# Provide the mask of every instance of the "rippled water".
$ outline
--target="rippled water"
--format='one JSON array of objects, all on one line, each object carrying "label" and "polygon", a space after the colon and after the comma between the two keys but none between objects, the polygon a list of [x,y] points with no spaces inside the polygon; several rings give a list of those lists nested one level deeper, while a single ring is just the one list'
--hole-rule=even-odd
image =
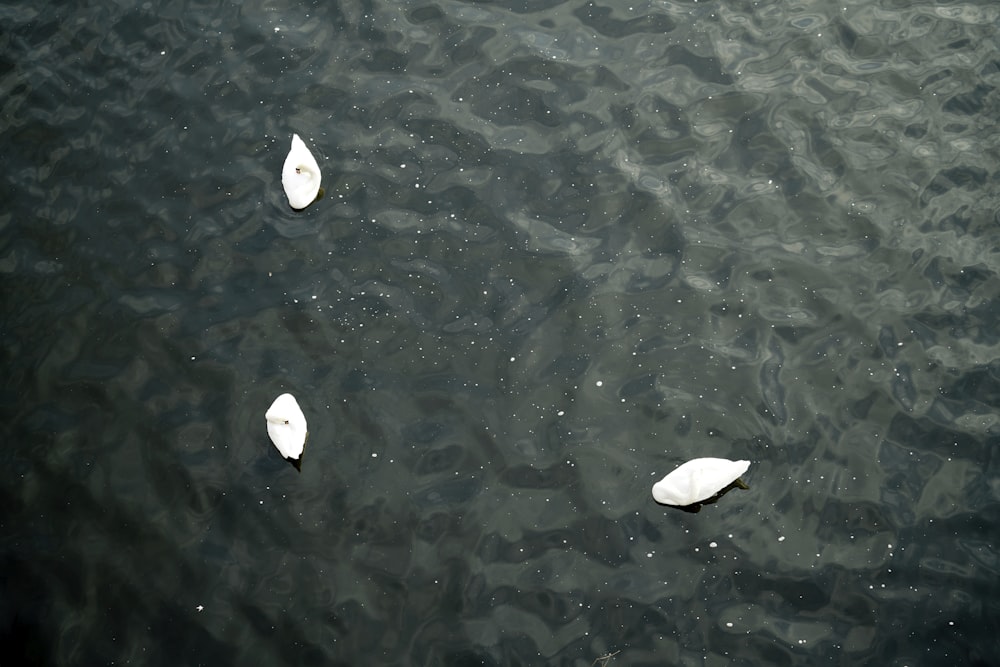
[{"label": "rippled water", "polygon": [[[499,2],[130,2],[39,5],[22,1],[0,7],[0,135],[4,149],[0,244],[4,388],[0,635],[22,664],[583,665],[988,665],[1000,656],[1000,457],[1000,129],[1000,8],[994,2]],[[682,461],[701,455],[751,459],[747,485],[692,514],[651,500],[650,485]],[[284,390],[296,394],[311,427],[301,475],[279,457],[265,434],[263,411]],[[323,165],[325,196],[299,214],[286,205],[279,174],[293,131],[302,135]]]}]

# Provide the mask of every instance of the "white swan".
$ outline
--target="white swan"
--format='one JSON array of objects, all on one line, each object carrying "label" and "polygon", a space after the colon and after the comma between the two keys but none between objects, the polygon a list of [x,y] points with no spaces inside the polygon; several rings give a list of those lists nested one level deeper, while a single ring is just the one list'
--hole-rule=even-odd
[{"label": "white swan", "polygon": [[748,470],[751,462],[744,460],[735,461],[719,458],[697,458],[683,464],[667,475],[652,487],[653,498],[659,503],[683,507],[706,500],[737,480]]},{"label": "white swan", "polygon": [[298,134],[293,134],[290,150],[284,162],[282,172],[282,183],[287,197],[292,208],[298,210],[304,209],[314,201],[319,193],[321,178],[320,169],[315,159]]},{"label": "white swan", "polygon": [[301,463],[300,458],[302,454],[308,433],[306,419],[295,398],[288,392],[277,397],[265,414],[268,434],[273,443],[283,457],[290,461],[299,469]]}]

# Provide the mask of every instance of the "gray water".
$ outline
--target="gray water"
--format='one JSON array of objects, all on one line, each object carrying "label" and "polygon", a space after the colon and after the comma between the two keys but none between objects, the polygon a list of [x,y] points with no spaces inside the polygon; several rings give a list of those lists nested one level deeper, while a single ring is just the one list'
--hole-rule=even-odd
[{"label": "gray water", "polygon": [[[1000,93],[999,6],[992,2],[379,2],[126,2],[41,4],[20,0],[0,7],[0,136],[3,148],[0,266],[4,294],[0,634],[12,664],[57,665],[988,665],[1000,662],[1000,457]],[[682,461],[703,455],[752,460],[745,483],[695,514],[655,504],[649,487]],[[300,213],[288,208],[279,174],[293,132],[300,133],[323,167],[324,197]],[[311,429],[299,474],[268,441],[263,413],[280,392],[296,395]]]}]

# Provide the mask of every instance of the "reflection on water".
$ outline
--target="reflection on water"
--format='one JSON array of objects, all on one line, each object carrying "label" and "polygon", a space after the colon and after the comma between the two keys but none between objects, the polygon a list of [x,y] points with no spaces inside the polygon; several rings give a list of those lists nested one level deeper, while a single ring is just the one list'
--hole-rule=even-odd
[{"label": "reflection on water", "polygon": [[[21,2],[1,10],[5,208],[0,210],[6,459],[0,633],[26,664],[595,664],[988,664],[997,651],[996,456],[1000,397],[995,122],[999,10],[988,3],[848,6],[662,2],[630,7],[584,3],[166,4],[38,7]],[[692,514],[655,504],[649,487],[680,462],[703,455],[752,460],[747,485]],[[300,475],[279,457],[267,438],[263,411],[282,392],[295,393],[310,424],[308,453]],[[302,213],[288,209],[279,174],[292,132],[301,133],[323,169],[325,196]]]}]

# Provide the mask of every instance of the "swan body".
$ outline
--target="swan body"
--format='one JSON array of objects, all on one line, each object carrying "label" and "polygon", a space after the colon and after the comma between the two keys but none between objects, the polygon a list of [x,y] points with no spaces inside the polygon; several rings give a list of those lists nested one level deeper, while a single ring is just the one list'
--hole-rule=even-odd
[{"label": "swan body", "polygon": [[734,461],[720,458],[697,458],[680,465],[652,487],[652,496],[658,503],[683,507],[706,500],[737,480],[750,467],[750,462],[745,460]]},{"label": "swan body", "polygon": [[269,437],[282,456],[298,467],[308,433],[306,419],[295,398],[288,392],[277,397],[265,414]]},{"label": "swan body", "polygon": [[293,134],[290,150],[284,162],[282,172],[282,184],[290,205],[293,209],[300,210],[310,205],[316,198],[319,192],[321,180],[320,169],[314,157],[305,144],[297,134]]}]

